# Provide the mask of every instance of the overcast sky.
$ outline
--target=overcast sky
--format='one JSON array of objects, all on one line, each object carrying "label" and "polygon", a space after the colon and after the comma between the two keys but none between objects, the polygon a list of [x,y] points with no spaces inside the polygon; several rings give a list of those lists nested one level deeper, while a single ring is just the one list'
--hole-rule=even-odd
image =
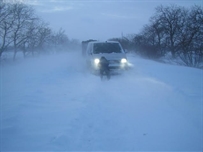
[{"label": "overcast sky", "polygon": [[81,41],[91,39],[101,40],[101,41],[116,37],[127,36],[131,34],[136,34],[141,30],[143,26],[149,23],[149,19],[155,12],[155,8],[160,5],[166,6],[167,5],[175,4],[179,6],[183,6],[188,8],[194,5],[199,5],[203,7],[203,0],[29,0],[29,4],[33,5],[36,11],[36,14],[40,16],[44,21],[49,23],[50,27],[54,30],[57,31],[61,28],[65,30],[67,35],[71,39],[77,39]]}]

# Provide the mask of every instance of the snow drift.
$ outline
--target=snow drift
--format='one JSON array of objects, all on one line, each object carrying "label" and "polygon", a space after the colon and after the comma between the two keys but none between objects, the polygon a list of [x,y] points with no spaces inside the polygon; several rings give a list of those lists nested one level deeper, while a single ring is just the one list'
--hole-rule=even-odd
[{"label": "snow drift", "polygon": [[202,70],[192,68],[163,64],[148,60],[142,59],[132,54],[128,54],[129,61],[134,65],[132,69],[116,75],[113,75],[109,81],[101,81],[99,76],[92,74],[86,70],[85,63],[82,59],[80,52],[69,52],[69,53],[29,59],[15,64],[1,64],[1,115],[0,119],[1,125],[1,144],[0,146],[2,151],[26,151],[30,150],[34,151],[41,150],[51,151],[60,150],[81,150],[85,151],[94,150],[124,151],[136,150],[177,151],[181,150],[186,151],[203,151],[203,122],[203,74]]}]

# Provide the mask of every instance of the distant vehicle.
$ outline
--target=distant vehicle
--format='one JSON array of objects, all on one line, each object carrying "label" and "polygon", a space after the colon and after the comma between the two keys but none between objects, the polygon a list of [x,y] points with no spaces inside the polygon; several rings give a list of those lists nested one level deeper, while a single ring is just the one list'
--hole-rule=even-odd
[{"label": "distant vehicle", "polygon": [[87,46],[86,53],[86,60],[87,64],[90,68],[95,70],[99,70],[99,65],[101,57],[105,57],[108,61],[110,70],[113,69],[127,69],[128,67],[128,62],[126,56],[126,54],[119,42],[115,41],[111,41],[101,42],[96,41],[92,42],[89,42]]}]

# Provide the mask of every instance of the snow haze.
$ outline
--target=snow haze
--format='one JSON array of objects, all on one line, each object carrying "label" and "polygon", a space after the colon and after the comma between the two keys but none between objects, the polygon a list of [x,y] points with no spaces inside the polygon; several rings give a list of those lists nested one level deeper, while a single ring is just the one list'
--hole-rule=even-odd
[{"label": "snow haze", "polygon": [[99,76],[91,74],[86,68],[80,51],[73,51],[68,53],[45,56],[23,60],[19,59],[14,63],[5,63],[1,64],[1,115],[0,119],[1,125],[1,142],[0,146],[2,151],[55,151],[59,150],[86,151],[162,151],[203,151],[203,71],[199,69],[165,64],[143,59],[134,54],[128,54],[128,59],[133,66],[130,70],[113,75],[109,81],[101,81]]}]

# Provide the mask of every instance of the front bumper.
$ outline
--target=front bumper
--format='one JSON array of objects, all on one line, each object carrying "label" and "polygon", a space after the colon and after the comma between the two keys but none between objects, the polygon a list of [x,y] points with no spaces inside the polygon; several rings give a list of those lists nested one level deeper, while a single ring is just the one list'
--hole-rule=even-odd
[{"label": "front bumper", "polygon": [[[114,61],[116,60],[112,61],[113,60],[109,61],[109,69],[112,70],[116,70],[116,69],[120,70],[124,70],[128,69],[128,62],[124,63],[118,62],[120,61]],[[94,70],[99,70],[100,68],[99,69],[99,64],[97,64],[94,62],[92,62],[92,66]]]}]

